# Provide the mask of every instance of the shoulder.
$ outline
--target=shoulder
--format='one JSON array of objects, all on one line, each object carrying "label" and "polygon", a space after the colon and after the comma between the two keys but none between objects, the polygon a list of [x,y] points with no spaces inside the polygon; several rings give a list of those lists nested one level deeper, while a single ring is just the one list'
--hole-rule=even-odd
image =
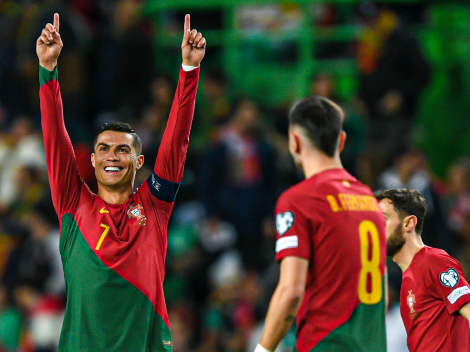
[{"label": "shoulder", "polygon": [[434,266],[442,264],[458,264],[458,261],[447,253],[447,252],[441,249],[430,247],[426,247],[422,250],[425,250],[425,259],[428,265],[429,263],[431,267]]},{"label": "shoulder", "polygon": [[301,202],[306,196],[306,187],[305,183],[306,179],[292,186],[285,191],[279,196],[277,204],[279,206],[286,206],[293,204],[298,204],[300,200]]},{"label": "shoulder", "polygon": [[434,279],[440,278],[441,282],[443,278],[447,275],[458,275],[457,272],[461,272],[461,267],[458,261],[443,250],[436,248],[429,247],[425,247],[423,250],[425,251],[421,265],[423,269],[427,269],[428,273],[434,277]]}]

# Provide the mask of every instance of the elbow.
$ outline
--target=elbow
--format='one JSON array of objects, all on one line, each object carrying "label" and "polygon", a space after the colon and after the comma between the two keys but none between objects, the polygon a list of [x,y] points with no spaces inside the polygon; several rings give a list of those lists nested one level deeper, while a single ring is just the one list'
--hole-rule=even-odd
[{"label": "elbow", "polygon": [[296,285],[290,285],[288,286],[283,286],[279,287],[279,290],[281,295],[288,305],[291,306],[299,307],[302,300],[305,292],[305,288],[304,286]]}]

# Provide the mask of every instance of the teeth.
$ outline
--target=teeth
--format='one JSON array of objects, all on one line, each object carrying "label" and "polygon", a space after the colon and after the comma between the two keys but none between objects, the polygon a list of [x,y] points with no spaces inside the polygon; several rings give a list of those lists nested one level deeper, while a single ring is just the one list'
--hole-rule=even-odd
[{"label": "teeth", "polygon": [[122,168],[116,167],[105,167],[105,171],[120,171],[121,169]]}]

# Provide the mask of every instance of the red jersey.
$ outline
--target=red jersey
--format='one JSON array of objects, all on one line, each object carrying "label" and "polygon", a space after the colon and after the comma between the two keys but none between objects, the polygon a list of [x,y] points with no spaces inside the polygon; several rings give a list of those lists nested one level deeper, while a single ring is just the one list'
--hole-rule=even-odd
[{"label": "red jersey", "polygon": [[276,206],[276,225],[278,238],[276,243],[277,261],[289,256],[297,256],[309,260],[309,269],[304,297],[299,310],[297,320],[297,340],[296,347],[298,352],[321,351],[353,351],[357,352],[386,351],[385,322],[384,276],[386,253],[385,221],[377,202],[369,187],[365,186],[343,169],[338,168],[324,171],[309,178],[293,186],[281,195]]},{"label": "red jersey", "polygon": [[42,123],[49,179],[54,207],[59,217],[61,228],[60,250],[66,283],[67,303],[59,347],[59,351],[79,351],[83,352],[108,351],[149,351],[172,352],[172,342],[163,290],[167,244],[167,228],[175,196],[182,178],[194,110],[199,72],[198,68],[189,72],[181,70],[178,85],[168,121],[159,150],[153,173],[129,198],[125,204],[109,204],[93,193],[80,178],[72,145],[65,129],[57,69],[51,72],[40,67],[40,92]]},{"label": "red jersey", "polygon": [[457,312],[462,306],[470,301],[470,287],[463,275],[462,269],[458,261],[442,250],[425,246],[414,257],[409,267],[404,271],[400,297],[401,308],[401,314],[408,336],[408,346],[411,352],[419,351],[432,352],[466,352],[470,351],[470,334],[468,321]]}]

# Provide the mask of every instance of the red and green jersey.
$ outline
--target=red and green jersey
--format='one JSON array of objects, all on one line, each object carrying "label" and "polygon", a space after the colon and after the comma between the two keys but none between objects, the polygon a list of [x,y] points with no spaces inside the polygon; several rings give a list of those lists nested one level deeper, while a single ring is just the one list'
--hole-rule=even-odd
[{"label": "red and green jersey", "polygon": [[186,72],[181,70],[177,89],[164,135],[159,150],[153,173],[130,197],[125,204],[108,204],[92,192],[80,178],[71,142],[65,129],[57,69],[51,72],[40,67],[40,95],[42,122],[49,179],[54,206],[61,224],[60,250],[66,283],[67,303],[63,327],[60,340],[59,351],[99,352],[104,351],[172,351],[172,342],[163,290],[167,244],[167,227],[175,196],[182,178],[194,109],[199,73],[199,68]]},{"label": "red and green jersey", "polygon": [[357,352],[386,351],[384,275],[385,270],[386,246],[385,221],[377,202],[370,189],[362,184],[342,168],[326,170],[307,179],[290,188],[281,195],[276,206],[276,226],[278,238],[276,243],[277,261],[289,256],[295,256],[307,259],[309,264],[305,293],[297,317],[297,338],[296,347],[298,352],[323,351],[327,352],[352,351]]},{"label": "red and green jersey", "polygon": [[442,250],[425,246],[414,257],[409,267],[404,271],[400,299],[400,310],[408,336],[408,346],[411,352],[425,351],[430,352],[470,352],[470,334],[468,320],[458,313],[461,307],[470,302],[470,287],[463,275],[462,269],[458,261]]}]

